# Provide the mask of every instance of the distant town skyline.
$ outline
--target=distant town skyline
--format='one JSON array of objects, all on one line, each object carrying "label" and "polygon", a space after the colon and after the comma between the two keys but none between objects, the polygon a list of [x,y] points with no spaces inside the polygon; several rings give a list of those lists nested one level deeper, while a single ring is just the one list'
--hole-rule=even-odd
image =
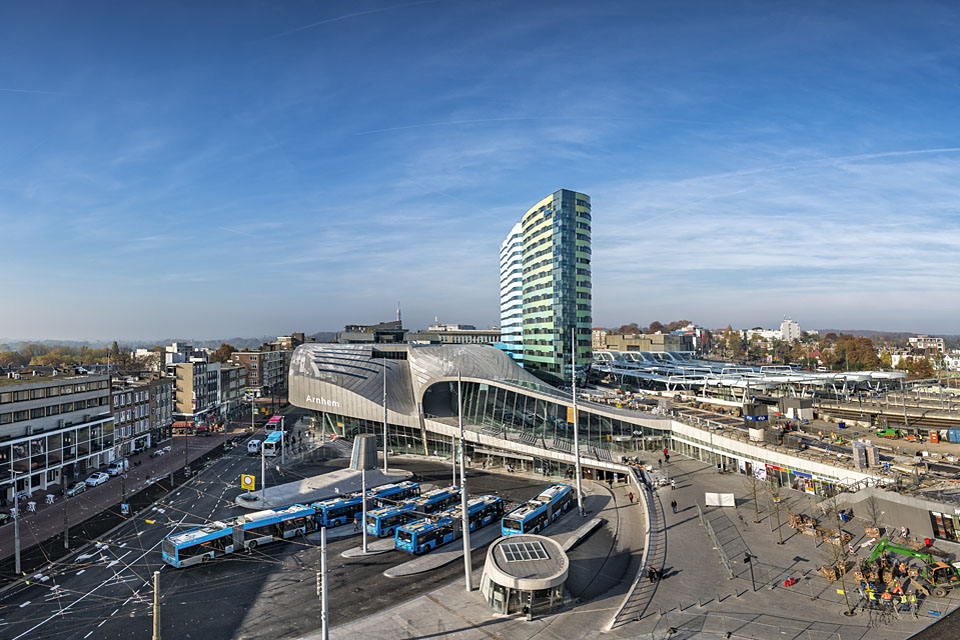
[{"label": "distant town skyline", "polygon": [[6,4],[1,8],[0,157],[0,334],[28,339],[137,340],[144,336],[257,336],[292,330],[315,332],[392,319],[398,297],[410,328],[439,320],[488,327],[498,322],[498,250],[505,233],[534,200],[562,188],[592,195],[594,326],[689,318],[706,327],[775,325],[788,314],[806,328],[833,326],[958,335],[960,256],[960,78],[953,60],[960,13],[947,2],[808,4],[626,3],[358,2],[285,5],[283,12],[262,4],[133,5],[119,2]]}]

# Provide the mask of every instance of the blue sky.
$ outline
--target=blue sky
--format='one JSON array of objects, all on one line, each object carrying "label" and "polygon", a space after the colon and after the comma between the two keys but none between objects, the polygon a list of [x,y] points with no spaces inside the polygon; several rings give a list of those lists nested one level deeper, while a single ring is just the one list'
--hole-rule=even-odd
[{"label": "blue sky", "polygon": [[390,320],[399,298],[408,327],[440,320],[488,326],[498,321],[498,248],[503,237],[528,206],[560,187],[590,193],[593,202],[594,322],[598,326],[688,318],[710,327],[772,325],[788,314],[806,327],[849,327],[958,333],[960,257],[960,53],[956,46],[960,17],[955,3],[811,2],[439,2],[3,3],[0,13],[0,336],[38,338],[218,337],[337,329],[345,323]]}]

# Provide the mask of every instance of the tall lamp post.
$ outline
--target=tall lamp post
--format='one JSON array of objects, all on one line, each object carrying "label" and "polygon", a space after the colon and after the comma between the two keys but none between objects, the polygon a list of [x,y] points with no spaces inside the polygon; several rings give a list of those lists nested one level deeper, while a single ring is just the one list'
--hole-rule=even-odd
[{"label": "tall lamp post", "polygon": [[15,547],[15,572],[18,577],[21,573],[21,562],[19,526],[20,513],[19,504],[19,491],[17,485],[17,478],[19,474],[17,471],[13,471],[14,510],[14,525]]},{"label": "tall lamp post", "polygon": [[388,473],[388,427],[387,404],[387,374],[388,368],[386,359],[383,359],[383,386],[382,393],[383,415],[383,470],[384,474]]},{"label": "tall lamp post", "polygon": [[465,434],[462,412],[462,384],[460,371],[458,372],[457,389],[458,418],[460,434],[460,470],[462,526],[463,549],[465,578],[465,587],[467,592],[472,591],[472,568],[470,534],[468,507],[469,501],[466,482]]},{"label": "tall lamp post", "polygon": [[574,447],[578,511],[583,517],[584,511],[582,495],[581,468],[579,441],[578,414],[576,384],[576,328],[574,325],[574,333],[571,337],[571,344],[572,348],[571,357],[571,368],[572,394],[574,426]]},{"label": "tall lamp post", "polygon": [[371,434],[362,434],[355,436],[350,466],[352,470],[361,472],[362,509],[361,516],[362,542],[362,553],[367,554],[367,535],[365,521],[367,510],[367,501],[365,475],[366,470],[377,468],[377,456],[376,437]]}]

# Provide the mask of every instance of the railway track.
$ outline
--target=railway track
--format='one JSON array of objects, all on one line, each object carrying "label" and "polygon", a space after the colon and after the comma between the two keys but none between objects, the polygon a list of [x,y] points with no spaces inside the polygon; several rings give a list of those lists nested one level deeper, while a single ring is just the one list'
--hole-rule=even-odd
[{"label": "railway track", "polygon": [[[863,409],[852,407],[848,408],[842,407],[820,405],[815,408],[820,415],[827,414],[838,418],[863,419],[870,418],[875,427],[885,418],[888,426],[904,426],[904,417],[902,411],[898,412],[893,409],[886,411],[880,409],[864,407]],[[918,428],[930,430],[936,430],[960,427],[960,415],[953,417],[932,416],[911,414],[908,407],[907,418],[907,428]]]}]

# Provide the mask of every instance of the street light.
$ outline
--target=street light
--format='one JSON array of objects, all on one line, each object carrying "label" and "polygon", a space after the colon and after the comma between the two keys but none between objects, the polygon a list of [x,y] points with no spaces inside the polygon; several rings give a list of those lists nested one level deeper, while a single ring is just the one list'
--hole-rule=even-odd
[{"label": "street light", "polygon": [[377,465],[377,452],[375,436],[371,434],[355,435],[353,451],[351,457],[350,468],[355,471],[359,470],[361,474],[362,509],[361,516],[362,538],[362,553],[367,554],[367,533],[365,523],[367,508],[365,473],[367,469],[375,469]]},{"label": "street light", "polygon": [[21,565],[19,525],[20,512],[19,505],[19,493],[17,485],[17,477],[20,472],[12,471],[13,477],[14,503],[15,502],[14,526],[15,538],[15,572],[18,577],[21,573]]},{"label": "street light", "polygon": [[752,563],[752,559],[756,557],[749,553],[745,553],[743,561],[749,565],[751,578],[752,589],[755,593],[756,590],[756,586],[755,582],[754,571]]}]

